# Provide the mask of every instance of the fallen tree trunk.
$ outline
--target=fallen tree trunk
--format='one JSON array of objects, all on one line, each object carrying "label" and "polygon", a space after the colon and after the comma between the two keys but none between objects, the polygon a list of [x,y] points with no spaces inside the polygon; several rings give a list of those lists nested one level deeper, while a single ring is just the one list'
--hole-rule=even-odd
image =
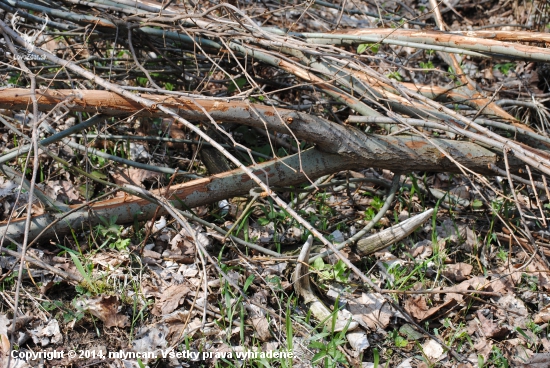
[{"label": "fallen tree trunk", "polygon": [[[368,135],[350,126],[339,125],[313,115],[262,105],[231,101],[225,102],[203,99],[198,100],[184,97],[171,97],[148,95],[142,96],[174,109],[187,120],[202,121],[212,119],[219,121],[238,123],[286,133],[291,129],[295,137],[317,144],[318,149],[312,149],[281,159],[273,160],[254,166],[255,173],[268,185],[293,185],[328,174],[349,169],[360,169],[370,167],[383,168],[402,173],[414,171],[460,172],[458,164],[480,173],[492,174],[491,165],[498,165],[499,155],[474,143],[439,139],[428,140],[417,136],[394,136]],[[39,109],[46,112],[64,101],[70,101],[70,110],[88,112],[100,112],[111,115],[165,116],[158,109],[145,109],[138,103],[114,93],[102,91],[49,90],[38,94]],[[240,169],[171,187],[170,196],[176,206],[183,207],[183,203],[190,208],[245,194],[258,185]],[[72,229],[78,232],[87,221],[98,223],[98,216],[117,216],[119,224],[152,218],[157,206],[137,197],[126,196],[96,203],[90,207],[92,211],[82,210],[70,215],[51,228],[44,236],[50,238],[56,234],[64,234]],[[17,110],[26,108],[30,102],[30,91],[23,89],[5,89],[0,91],[0,107]],[[29,236],[33,239],[50,223],[64,214],[44,214],[33,219]],[[4,233],[13,238],[20,238],[23,234],[24,218],[11,221],[10,227],[0,223],[0,234]],[[516,170],[522,165],[510,157],[511,169]]]},{"label": "fallen tree trunk", "polygon": [[[301,153],[301,161],[297,154],[285,158],[281,160],[274,160],[256,165],[255,174],[261,177],[271,186],[280,185],[293,185],[306,181],[306,177],[300,173],[300,161],[305,173],[309,176],[316,177],[348,169],[358,168],[360,165],[347,158],[320,152],[314,148]],[[179,208],[186,206],[191,208],[216,202],[223,199],[246,194],[253,188],[257,186],[242,170],[238,169],[210,177],[172,186],[169,192],[169,197],[175,206]],[[117,216],[117,223],[131,223],[135,220],[149,220],[153,215],[158,206],[142,198],[126,195],[95,203],[90,206],[91,212],[86,209],[76,212],[59,222],[43,235],[47,238],[66,233],[72,229],[78,233],[88,221],[98,224],[98,216],[110,217]],[[28,238],[33,239],[49,224],[65,214],[48,213],[33,218]],[[0,234],[5,234],[15,239],[21,238],[24,232],[25,218],[20,218],[11,221],[9,228],[5,222],[0,224]],[[164,194],[165,190],[152,192],[158,195]],[[71,209],[80,205],[72,205]],[[84,229],[90,229],[88,224]],[[90,212],[95,215],[89,217]]]},{"label": "fallen tree trunk", "polygon": [[[299,184],[307,180],[306,175],[311,179],[343,170],[371,167],[384,168],[387,160],[397,162],[410,169],[411,163],[420,163],[437,171],[446,171],[448,167],[457,169],[456,165],[444,164],[438,155],[434,155],[433,147],[427,144],[419,144],[417,149],[410,149],[408,155],[400,157],[398,151],[379,152],[387,157],[384,161],[378,160],[378,155],[374,155],[368,160],[358,161],[352,158],[320,151],[314,148],[282,159],[274,160],[255,165],[255,174],[262,178],[270,186]],[[216,202],[223,199],[246,194],[257,185],[240,169],[229,172],[172,186],[169,195],[179,209],[184,205],[191,208]],[[86,223],[98,224],[100,216],[108,217],[117,216],[117,223],[131,223],[135,220],[144,220],[152,218],[157,206],[141,198],[126,196],[98,202],[90,206],[91,211],[84,209],[68,216],[42,235],[46,238],[51,238],[58,234],[63,234],[73,230],[77,232],[90,228],[82,226]],[[472,143],[439,140],[438,143],[457,152],[455,159],[462,163],[473,163],[478,170],[487,170],[487,165],[496,163],[499,156]],[[28,238],[33,239],[49,224],[64,214],[47,213],[33,218]],[[23,237],[25,218],[12,220],[8,228],[6,223],[0,223],[0,233],[18,239]],[[462,154],[458,147],[453,146],[459,143],[466,153]],[[161,194],[157,190],[154,194]],[[299,172],[302,167],[303,173]],[[75,205],[70,208],[79,207]]]},{"label": "fallen tree trunk", "polygon": [[[491,151],[470,142],[435,139],[428,140],[417,136],[396,136],[368,135],[350,126],[338,125],[320,117],[304,113],[257,104],[250,104],[245,102],[198,99],[143,94],[141,97],[160,103],[174,110],[185,119],[193,121],[203,121],[213,119],[217,121],[232,122],[255,127],[266,128],[271,132],[291,133],[298,138],[316,144],[320,151],[344,156],[356,162],[360,168],[370,167],[383,168],[398,172],[423,171],[446,172],[461,172],[449,156],[459,164],[479,173],[493,174],[489,164],[498,164],[499,156]],[[39,109],[43,111],[49,111],[62,101],[71,100],[71,110],[92,113],[100,112],[112,116],[130,115],[147,116],[167,116],[157,109],[145,109],[138,103],[115,93],[103,91],[48,90],[50,91],[37,93]],[[31,92],[25,89],[5,89],[0,91],[0,108],[25,109],[31,102]],[[510,157],[510,167],[514,172],[521,167],[520,161]]]}]

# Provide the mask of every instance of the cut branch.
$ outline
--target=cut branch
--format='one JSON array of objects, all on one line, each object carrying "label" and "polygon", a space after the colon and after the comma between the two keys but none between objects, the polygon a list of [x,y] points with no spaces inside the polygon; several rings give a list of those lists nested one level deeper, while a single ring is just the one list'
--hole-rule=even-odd
[{"label": "cut branch", "polygon": [[[249,190],[257,186],[242,170],[238,169],[225,173],[212,176],[208,178],[195,180],[182,184],[171,186],[168,196],[178,208],[182,208],[184,202],[187,207],[194,207],[211,203],[227,198],[247,194]],[[89,220],[93,223],[98,223],[98,216],[118,216],[117,223],[130,223],[136,220],[145,220],[150,219],[158,206],[138,197],[123,195],[125,196],[95,203],[90,207],[91,211],[86,209],[73,213],[43,234],[45,238],[50,238],[56,234],[62,234],[72,230],[78,231]],[[306,180],[305,176],[299,173],[300,162],[297,154],[281,160],[274,160],[254,166],[256,175],[264,178],[269,185],[294,185]],[[307,175],[320,176],[342,170],[357,168],[358,164],[349,159],[335,155],[328,154],[312,149],[301,153],[301,164]],[[50,223],[63,214],[44,214],[33,218],[28,238],[33,239]],[[4,233],[13,238],[18,239],[23,235],[24,217],[11,221],[8,229],[5,222],[0,224],[0,234]],[[264,171],[269,175],[265,179]],[[89,217],[90,212],[95,215]],[[160,194],[158,190],[153,193]],[[79,207],[74,205],[69,208]],[[88,225],[84,228],[89,229]]]},{"label": "cut branch", "polygon": [[[499,156],[493,152],[471,142],[436,139],[428,140],[415,136],[394,136],[368,135],[352,127],[335,124],[325,119],[304,113],[257,104],[233,101],[228,102],[205,99],[193,99],[152,95],[141,95],[142,97],[175,110],[180,116],[193,121],[208,121],[205,111],[215,120],[242,124],[285,133],[291,129],[296,137],[316,144],[321,151],[345,156],[355,168],[375,167],[388,169],[397,172],[423,171],[446,172],[460,172],[457,166],[441,153],[432,143],[449,153],[457,162],[475,171],[492,175],[494,171],[489,168],[489,164],[498,164]],[[161,111],[154,109],[145,109],[138,103],[117,94],[105,91],[79,91],[77,97],[73,90],[51,90],[39,94],[38,99],[39,109],[45,111],[50,109],[60,101],[70,96],[74,97],[72,110],[92,113],[99,112],[110,115],[168,116]],[[29,91],[24,89],[5,89],[0,91],[0,108],[25,109],[30,99]],[[523,167],[518,161],[510,160],[511,169],[516,170]]]}]

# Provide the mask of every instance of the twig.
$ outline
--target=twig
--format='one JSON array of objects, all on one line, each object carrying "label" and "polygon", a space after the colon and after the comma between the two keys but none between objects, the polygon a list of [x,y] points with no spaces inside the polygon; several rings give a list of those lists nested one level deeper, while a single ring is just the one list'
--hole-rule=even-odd
[{"label": "twig", "polygon": [[528,165],[526,165],[526,169],[528,173],[529,177],[533,190],[537,204],[537,206],[541,214],[541,216],[542,222],[545,228],[547,227],[546,217],[544,213],[543,208],[540,202],[538,194],[537,189],[533,180],[531,171]]},{"label": "twig", "polygon": [[[47,270],[60,277],[65,280],[69,280],[73,282],[79,283],[83,280],[81,276],[76,274],[67,273],[56,267],[50,265],[38,259],[31,255],[28,254],[24,257],[25,261]],[[4,247],[0,247],[0,253],[4,252],[19,259],[21,262],[22,257],[22,253]],[[11,242],[18,245],[19,248],[22,245],[13,239],[9,237],[5,237]]]},{"label": "twig", "polygon": [[[124,140],[147,141],[153,141],[175,143],[201,144],[211,146],[208,142],[201,142],[197,140],[185,139],[178,139],[165,137],[151,136],[144,136],[122,135],[100,134],[86,134],[85,136],[89,138],[94,138],[110,140]],[[271,159],[272,157],[259,152],[253,151],[249,151],[255,156],[260,157],[266,159]],[[228,148],[233,148],[240,151],[248,152],[248,150],[239,146],[235,147],[227,144],[222,144],[223,147]],[[84,137],[84,135],[80,134],[75,134],[74,137]]]},{"label": "twig", "polygon": [[149,73],[139,62],[135,53],[134,48],[132,42],[132,29],[130,26],[128,29],[128,45],[135,63],[138,67],[145,75],[151,85],[159,90],[163,90],[161,87],[156,84],[149,74]]},{"label": "twig", "polygon": [[534,244],[534,249],[533,253],[528,261],[523,263],[523,265],[516,270],[519,272],[527,267],[534,259],[538,255],[539,247],[536,243],[528,227],[524,218],[523,211],[522,211],[520,202],[518,200],[510,173],[508,163],[508,159],[507,152],[505,151],[503,152],[504,160],[506,167],[507,176],[510,188],[515,202],[520,215],[521,222],[526,232],[526,234],[531,244]]},{"label": "twig", "polygon": [[[28,196],[27,216],[25,224],[25,231],[23,239],[23,243],[20,249],[21,253],[19,272],[16,284],[14,308],[13,325],[12,333],[10,343],[13,348],[16,328],[17,314],[22,279],[26,253],[29,240],[28,232],[29,232],[32,215],[32,210],[34,190],[39,166],[38,153],[38,115],[39,113],[37,100],[35,92],[37,87],[35,75],[29,70],[21,58],[16,58],[22,70],[27,74],[31,81],[31,93],[33,117],[32,118],[32,137],[31,141],[33,152],[33,167]],[[4,39],[12,53],[17,56],[20,56],[6,33],[2,32]],[[10,365],[12,356],[10,354],[8,361],[8,368]]]},{"label": "twig", "polygon": [[[146,233],[144,238],[142,242],[141,243],[140,252],[139,250],[140,257],[143,253],[143,251],[147,243],[147,241],[153,230],[158,213],[161,207],[159,206],[158,205],[153,216],[150,220],[150,226],[146,229]],[[167,197],[169,191],[174,179],[175,179],[176,175],[178,169],[176,168],[174,173],[171,177],[169,182],[164,191],[164,197]]]},{"label": "twig", "polygon": [[[347,240],[337,245],[336,249],[340,250],[349,245],[354,243],[368,233],[380,220],[386,213],[394,199],[396,193],[399,188],[399,184],[401,175],[397,173],[395,173],[385,201],[383,205],[378,212],[369,222],[365,227]],[[332,251],[327,251],[309,259],[309,262],[312,263],[319,258],[323,258],[332,254]]]}]

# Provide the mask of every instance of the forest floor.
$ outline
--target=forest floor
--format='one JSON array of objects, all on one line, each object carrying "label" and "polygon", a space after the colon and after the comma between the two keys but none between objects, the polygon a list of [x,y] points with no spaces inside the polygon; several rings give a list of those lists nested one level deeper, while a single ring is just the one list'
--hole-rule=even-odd
[{"label": "forest floor", "polygon": [[[424,221],[389,246],[366,252],[355,241],[335,255],[307,261],[328,247],[315,235],[309,257],[297,259],[312,232],[264,191],[245,191],[239,195],[190,208],[182,201],[173,204],[202,220],[198,222],[170,214],[169,205],[152,199],[154,216],[144,220],[133,207],[128,221],[116,210],[31,244],[25,252],[27,260],[20,263],[21,247],[34,239],[4,238],[0,254],[0,367],[56,366],[85,367],[458,367],[550,367],[550,227],[550,198],[545,175],[524,164],[520,172],[484,175],[468,171],[438,172],[427,170],[402,173],[377,166],[338,171],[293,185],[280,184],[274,190],[278,197],[329,241],[340,244],[369,226],[366,238],[421,215]],[[107,155],[85,154],[62,140],[49,147],[69,164],[65,164],[39,150],[35,190],[55,202],[49,206],[39,196],[28,209],[29,190],[18,177],[0,176],[0,221],[23,219],[28,211],[34,216],[81,207],[88,217],[94,216],[88,201],[111,199],[122,205],[131,196],[119,187],[165,194],[172,187],[203,178],[237,166],[207,152],[213,149],[195,132],[162,116],[140,117],[137,109],[134,116],[114,116],[68,139]],[[118,39],[89,36],[92,41],[79,39],[76,27],[61,31],[50,28],[40,35],[41,47],[63,59],[77,61],[105,80],[150,94],[153,80],[167,92],[189,92],[222,101],[240,101],[297,110],[373,134],[389,134],[372,121],[355,122],[349,117],[362,114],[299,73],[293,73],[227,51],[208,50],[206,43],[195,45],[196,53],[184,53],[135,33],[133,41],[142,62],[155,53],[161,65],[146,64],[149,74],[140,71],[126,42],[128,28],[123,28]],[[333,32],[369,28],[438,29],[428,2],[415,1],[357,2],[343,0],[345,11],[318,0],[301,4],[231,2],[250,18],[234,16],[245,23],[251,18],[266,26],[302,32]],[[550,69],[544,61],[459,55],[460,68],[490,102],[546,140],[550,126]],[[433,87],[436,102],[441,90],[454,90],[459,78],[437,51],[412,46],[369,42],[338,46],[348,54],[353,54],[397,85]],[[448,31],[529,31],[547,33],[549,3],[543,2],[489,1],[442,1],[441,18]],[[224,132],[202,129],[247,165],[307,150],[312,142],[234,122],[224,122]],[[5,155],[22,146],[33,131],[32,108],[10,109],[0,101],[2,122],[15,124],[0,126],[0,151]],[[104,90],[94,82],[35,60],[26,60],[41,88]],[[124,1],[80,2],[47,0],[43,4],[79,15],[131,20]],[[4,41],[6,61],[0,67],[1,89],[31,88],[30,80],[14,59],[8,59],[8,44]],[[40,126],[37,134],[62,132],[92,116],[90,112],[63,113],[52,108],[52,116],[38,115],[54,129]],[[455,133],[437,128],[402,126],[390,135],[416,134],[425,138],[467,141]],[[33,181],[32,155],[22,154],[4,163]],[[21,34],[39,29],[32,20],[20,21],[5,7],[1,18]],[[440,102],[463,117],[485,117],[472,103]],[[185,6],[201,16],[197,24],[215,19],[201,13],[216,3],[195,4],[189,0]],[[146,165],[134,168],[111,160],[113,155]],[[207,31],[205,38],[232,37],[229,31]],[[300,283],[294,275],[299,265],[309,284]],[[177,78],[164,72],[188,64]],[[148,25],[154,30],[164,20],[151,17]],[[385,113],[382,99],[368,106]],[[366,278],[359,277],[341,257],[357,267]],[[376,14],[404,19],[381,22]],[[62,24],[80,24],[58,18],[53,14],[50,19]],[[172,142],[145,140],[166,135]],[[239,73],[239,62],[247,63],[246,73]],[[78,168],[90,173],[89,178],[76,173]],[[150,10],[136,8],[136,17]],[[218,9],[211,14],[221,17],[227,15]],[[105,181],[119,186],[112,192]],[[504,132],[503,136],[513,140],[516,135]],[[162,173],[153,167],[173,169]],[[92,134],[111,135],[100,139]]]}]

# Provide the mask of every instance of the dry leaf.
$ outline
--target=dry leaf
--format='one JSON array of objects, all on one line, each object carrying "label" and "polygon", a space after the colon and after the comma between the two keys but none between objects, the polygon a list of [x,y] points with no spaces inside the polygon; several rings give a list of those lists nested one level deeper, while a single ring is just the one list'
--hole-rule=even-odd
[{"label": "dry leaf", "polygon": [[6,316],[2,314],[0,314],[0,360],[1,362],[1,358],[5,353],[6,357],[10,350],[10,342],[8,336],[8,326],[10,322]]},{"label": "dry leaf", "polygon": [[504,296],[499,298],[497,302],[498,306],[502,307],[502,311],[508,311],[512,313],[507,313],[508,320],[508,324],[511,326],[524,328],[531,318],[527,309],[524,302],[513,295],[515,294],[508,294]]},{"label": "dry leaf", "polygon": [[458,263],[452,264],[447,265],[443,271],[443,275],[452,281],[459,282],[466,280],[473,270],[473,266],[469,264],[465,263]]},{"label": "dry leaf", "polygon": [[[171,342],[180,340],[182,336],[190,336],[197,330],[197,326],[202,326],[202,320],[197,318],[191,319],[188,311],[177,310],[168,315],[162,317],[162,321],[168,328],[168,334],[167,341]],[[206,334],[206,328],[199,331],[205,336]],[[217,325],[212,328],[217,330]],[[198,313],[194,311],[192,316]]]},{"label": "dry leaf", "polygon": [[550,304],[543,308],[535,315],[533,319],[535,324],[550,322]]},{"label": "dry leaf", "polygon": [[101,252],[94,255],[89,260],[94,264],[100,265],[110,270],[114,270],[120,267],[120,266],[129,262],[129,255],[124,253],[105,250]]},{"label": "dry leaf", "polygon": [[468,199],[468,201],[471,197],[470,187],[466,185],[461,185],[463,186],[458,186],[454,188],[452,188],[449,192],[455,196],[464,199]]},{"label": "dry leaf", "polygon": [[394,175],[394,173],[393,173],[389,170],[384,169],[382,172],[383,174],[382,173],[383,178],[389,181],[391,181],[393,179]]},{"label": "dry leaf", "polygon": [[70,182],[66,180],[58,180],[54,181],[47,181],[44,191],[48,196],[55,200],[65,203],[74,203],[79,201],[80,195],[78,189]]},{"label": "dry leaf", "polygon": [[[455,306],[463,298],[458,294],[449,294],[445,296],[445,300],[442,304],[429,308],[427,304],[424,296],[413,296],[406,299],[404,307],[405,307],[405,310],[419,322],[431,317],[441,312],[445,309]],[[455,296],[459,296],[460,298],[458,301]]]},{"label": "dry leaf", "polygon": [[117,185],[131,184],[137,186],[143,187],[142,183],[147,180],[153,180],[161,177],[160,173],[138,168],[130,168],[130,169],[111,171],[110,174]]},{"label": "dry leaf", "polygon": [[425,240],[418,242],[410,251],[411,256],[415,259],[426,259],[430,257],[431,256],[433,252],[433,248],[432,241],[430,240]]},{"label": "dry leaf", "polygon": [[212,240],[208,236],[203,227],[199,226],[192,225],[191,227],[194,234],[189,234],[185,228],[181,230],[178,234],[174,236],[170,242],[172,251],[182,250],[181,251],[183,255],[194,255],[195,253],[194,236],[201,245],[207,249],[212,245]]},{"label": "dry leaf", "polygon": [[488,289],[494,292],[501,293],[505,294],[511,290],[508,285],[499,278],[495,276],[491,281],[487,281],[487,283]]},{"label": "dry leaf", "polygon": [[10,342],[7,334],[8,332],[8,325],[10,324],[10,320],[4,315],[0,313],[0,368],[8,368],[8,361],[10,361],[9,368],[30,368],[30,365],[24,361],[17,358],[10,357]]},{"label": "dry leaf", "polygon": [[137,161],[145,161],[149,160],[152,156],[147,152],[147,148],[142,144],[137,144],[131,141],[130,145],[130,149],[129,156],[130,160]]},{"label": "dry leaf", "polygon": [[182,264],[179,268],[177,272],[186,278],[191,278],[195,277],[198,273],[199,271],[196,264],[194,262],[193,264],[185,265],[187,264]]},{"label": "dry leaf", "polygon": [[485,357],[489,356],[490,353],[492,349],[493,343],[489,340],[483,337],[482,337],[478,339],[474,345],[474,349],[481,355]]},{"label": "dry leaf", "polygon": [[348,341],[353,350],[352,355],[356,358],[360,356],[363,351],[367,349],[370,345],[366,333],[362,331],[357,332],[351,332],[346,335]]},{"label": "dry leaf", "polygon": [[166,315],[174,311],[179,305],[180,300],[187,294],[188,294],[191,289],[184,284],[179,284],[177,285],[172,285],[165,289],[161,295],[159,300],[157,300],[151,314],[158,316]]},{"label": "dry leaf", "polygon": [[483,290],[487,287],[491,285],[490,283],[485,277],[481,276],[475,276],[471,278],[462,282],[454,287],[452,287],[461,290]]},{"label": "dry leaf", "polygon": [[143,257],[148,257],[154,259],[159,259],[161,258],[161,254],[157,252],[151,250],[145,249],[143,251]]},{"label": "dry leaf", "polygon": [[527,274],[534,276],[538,278],[538,286],[546,291],[550,291],[550,277],[548,273],[548,269],[538,260],[534,259],[526,268]]},{"label": "dry leaf", "polygon": [[31,335],[32,339],[35,344],[40,344],[43,348],[51,343],[56,344],[62,342],[63,338],[57,320],[53,319],[48,322],[47,326],[42,326],[38,328],[29,331]]},{"label": "dry leaf", "polygon": [[6,180],[3,176],[0,176],[0,198],[6,197],[7,196],[13,194],[13,190],[18,187],[18,184],[10,180]]},{"label": "dry leaf", "polygon": [[468,321],[466,325],[466,330],[468,334],[468,335],[472,336],[477,330],[478,332],[478,323],[475,319],[471,319],[473,320]]},{"label": "dry leaf", "polygon": [[271,334],[269,330],[269,323],[265,317],[255,317],[251,319],[252,324],[257,333],[258,338],[262,341],[265,342],[270,340],[271,338]]},{"label": "dry leaf", "polygon": [[398,218],[399,222],[402,222],[406,220],[411,217],[410,213],[406,210],[403,210],[399,213]]},{"label": "dry leaf", "polygon": [[483,78],[484,78],[491,81],[495,79],[494,74],[493,76],[492,68],[487,68],[483,70],[482,69],[483,74]]},{"label": "dry leaf", "polygon": [[446,355],[442,346],[436,341],[432,339],[430,339],[422,345],[424,354],[432,361],[436,361],[440,360]]},{"label": "dry leaf", "polygon": [[[413,368],[412,363],[414,359],[412,358],[408,358],[404,360],[396,367],[399,368]],[[415,366],[414,368],[416,368]]]},{"label": "dry leaf", "polygon": [[546,368],[550,367],[550,353],[537,353],[532,356],[528,363],[524,364],[517,365],[516,367],[519,368]]},{"label": "dry leaf", "polygon": [[117,296],[100,296],[93,299],[78,302],[79,307],[90,312],[94,316],[100,319],[104,323],[105,327],[125,327],[130,324],[128,316],[118,313],[119,302]]},{"label": "dry leaf", "polygon": [[458,238],[460,235],[459,231],[457,231],[457,226],[454,221],[448,219],[444,220],[440,226],[436,226],[436,230],[438,238],[439,239],[444,239],[448,238],[452,241],[450,242],[455,242],[459,239]]},{"label": "dry leaf", "polygon": [[389,324],[392,317],[396,315],[396,313],[380,294],[374,293],[367,294],[363,293],[361,298],[350,298],[348,301],[348,309],[353,316],[354,320],[358,322],[365,327],[367,327],[375,330],[378,328],[386,328]]},{"label": "dry leaf", "polygon": [[166,339],[168,332],[168,327],[163,323],[159,323],[152,326],[143,327],[139,329],[136,335],[136,339],[132,343],[132,350],[136,352],[149,352],[154,351],[160,349],[166,349],[169,345]]},{"label": "dry leaf", "polygon": [[500,339],[505,337],[509,334],[511,330],[506,326],[500,326],[495,323],[488,318],[484,316],[481,310],[477,310],[477,315],[481,325],[482,330],[485,336],[489,338]]}]

